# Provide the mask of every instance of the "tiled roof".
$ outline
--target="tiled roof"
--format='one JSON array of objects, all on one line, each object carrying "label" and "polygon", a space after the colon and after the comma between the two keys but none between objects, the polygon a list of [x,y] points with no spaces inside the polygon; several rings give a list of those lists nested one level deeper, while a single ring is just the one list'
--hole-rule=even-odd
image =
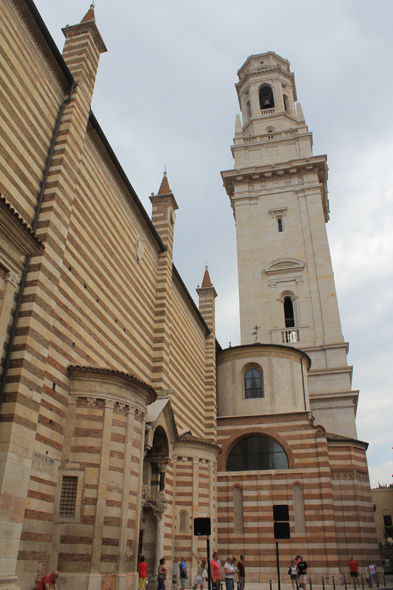
[{"label": "tiled roof", "polygon": [[208,267],[206,266],[203,280],[202,284],[202,288],[205,288],[212,287],[212,285],[208,269]]},{"label": "tiled roof", "polygon": [[73,365],[69,365],[68,369],[69,369],[72,374],[73,370],[78,371],[78,370],[95,373],[111,375],[116,376],[120,376],[132,383],[140,385],[148,389],[153,393],[156,398],[156,394],[157,396],[155,389],[151,385],[135,376],[125,372],[105,368],[85,366]]},{"label": "tiled roof", "polygon": [[171,193],[171,189],[170,189],[168,180],[167,176],[167,172],[164,172],[164,174],[160,188],[158,192],[158,195],[170,194]]},{"label": "tiled roof", "polygon": [[94,4],[91,4],[91,5],[88,11],[82,20],[81,23],[84,23],[90,21],[95,21]]},{"label": "tiled roof", "polygon": [[219,450],[219,453],[221,453],[221,448],[216,444],[212,442],[205,439],[201,439],[187,433],[180,436],[179,437],[177,442],[185,442],[190,443],[207,445],[208,446],[213,447]]},{"label": "tiled roof", "polygon": [[368,446],[367,442],[352,438],[353,437],[348,437],[332,433],[326,433],[326,438],[327,440],[336,441],[350,442],[359,443],[363,445],[367,445]]}]

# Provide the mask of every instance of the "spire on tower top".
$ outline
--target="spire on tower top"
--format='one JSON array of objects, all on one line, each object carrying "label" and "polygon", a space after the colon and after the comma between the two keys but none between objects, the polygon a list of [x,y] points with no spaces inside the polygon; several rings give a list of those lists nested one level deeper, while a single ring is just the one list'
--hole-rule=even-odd
[{"label": "spire on tower top", "polygon": [[165,170],[160,188],[158,192],[158,195],[170,194],[172,192],[169,186],[168,177],[167,179],[167,174],[166,170]]},{"label": "spire on tower top", "polygon": [[209,276],[208,266],[206,265],[202,284],[202,288],[208,288],[213,286],[211,282],[210,275]]},{"label": "spire on tower top", "polygon": [[89,22],[90,21],[94,21],[95,23],[95,15],[94,11],[95,5],[94,1],[93,1],[90,6],[89,10],[88,11],[82,20],[81,23]]}]

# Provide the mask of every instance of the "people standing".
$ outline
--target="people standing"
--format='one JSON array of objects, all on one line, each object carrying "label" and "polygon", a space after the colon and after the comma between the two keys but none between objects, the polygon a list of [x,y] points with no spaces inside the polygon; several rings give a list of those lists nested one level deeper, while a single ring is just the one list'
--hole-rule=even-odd
[{"label": "people standing", "polygon": [[207,576],[206,566],[207,562],[207,558],[203,558],[201,561],[198,557],[194,552],[193,554],[198,564],[198,567],[194,582],[193,588],[196,589],[199,584],[200,590],[203,590],[204,586],[204,581]]},{"label": "people standing", "polygon": [[238,572],[239,590],[244,590],[245,588],[245,559],[244,555],[240,555],[240,559],[238,562]]},{"label": "people standing", "polygon": [[188,580],[188,573],[186,565],[185,558],[181,556],[181,560],[179,566],[180,582],[181,586],[181,590],[183,590],[187,588]]},{"label": "people standing", "polygon": [[220,590],[221,572],[221,563],[219,559],[219,555],[218,552],[213,552],[213,558],[210,562],[210,576],[212,583],[212,590]]},{"label": "people standing", "polygon": [[300,560],[297,565],[298,569],[299,583],[299,585],[303,587],[303,590],[306,590],[307,578],[307,573],[308,565],[306,561],[304,560],[303,556],[300,556]]},{"label": "people standing", "polygon": [[165,582],[166,578],[167,570],[165,566],[165,559],[161,558],[159,562],[158,575],[158,590],[165,590]]},{"label": "people standing", "polygon": [[146,582],[148,567],[147,562],[146,564],[144,555],[141,555],[139,559],[138,567],[139,581],[138,587],[142,589],[146,588]]},{"label": "people standing", "polygon": [[54,571],[50,574],[48,574],[43,577],[38,584],[36,590],[57,590],[57,580],[60,574],[56,571]]},{"label": "people standing", "polygon": [[356,587],[356,580],[358,577],[358,565],[356,561],[357,560],[354,560],[353,556],[350,556],[349,561],[349,563],[350,575],[354,582],[354,583]]},{"label": "people standing", "polygon": [[292,583],[292,589],[295,590],[295,583],[297,579],[298,575],[298,568],[297,561],[296,559],[292,559],[290,565],[288,569],[288,572],[290,576],[290,579]]},{"label": "people standing", "polygon": [[376,565],[370,561],[370,564],[368,568],[369,570],[369,574],[370,588],[372,588],[372,583],[375,578],[376,574]]},{"label": "people standing", "polygon": [[226,590],[234,590],[234,575],[236,571],[234,566],[233,564],[234,560],[232,556],[228,556],[226,562],[224,566],[225,582],[226,586]]}]

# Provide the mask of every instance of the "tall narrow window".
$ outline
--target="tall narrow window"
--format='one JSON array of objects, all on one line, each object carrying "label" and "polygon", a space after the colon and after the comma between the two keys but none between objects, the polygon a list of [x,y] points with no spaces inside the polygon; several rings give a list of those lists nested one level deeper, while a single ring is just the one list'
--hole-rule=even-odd
[{"label": "tall narrow window", "polygon": [[291,297],[288,296],[284,298],[284,305],[285,327],[287,328],[294,327],[295,325],[294,313],[293,304]]},{"label": "tall narrow window", "polygon": [[279,232],[283,232],[283,222],[281,217],[278,217],[278,230]]},{"label": "tall narrow window", "polygon": [[246,371],[245,376],[245,398],[247,399],[263,397],[262,392],[262,383],[261,374],[259,370],[255,368],[251,368]]},{"label": "tall narrow window", "polygon": [[284,107],[286,112],[289,112],[289,103],[288,96],[284,94],[283,97],[284,103]]},{"label": "tall narrow window", "polygon": [[59,507],[59,517],[74,517],[75,515],[77,493],[78,481],[78,476],[63,476],[62,480],[62,484]]},{"label": "tall narrow window", "polygon": [[234,519],[234,533],[243,535],[244,530],[244,525],[243,502],[243,490],[238,486],[236,486],[233,491],[233,497]]},{"label": "tall narrow window", "polygon": [[294,512],[295,530],[296,533],[306,533],[305,521],[304,498],[303,488],[299,484],[295,484],[292,489],[293,499]]}]

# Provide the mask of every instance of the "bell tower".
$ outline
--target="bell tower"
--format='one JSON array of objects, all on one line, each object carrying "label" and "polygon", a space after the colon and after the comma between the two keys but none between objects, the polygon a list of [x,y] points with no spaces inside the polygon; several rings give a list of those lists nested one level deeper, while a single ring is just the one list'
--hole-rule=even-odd
[{"label": "bell tower", "polygon": [[313,362],[308,377],[310,405],[318,423],[323,424],[328,432],[356,438],[355,420],[358,392],[351,390],[352,368],[347,365],[348,344],[343,340],[328,241],[325,226],[329,219],[329,206],[327,194],[327,157],[313,155],[312,138],[297,99],[295,80],[288,61],[271,52],[249,57],[238,72],[239,81],[236,85],[242,118],[236,117],[234,142],[231,148],[234,159],[234,169],[222,172],[224,185],[229,196],[236,223],[241,333],[241,345],[253,344],[256,325],[258,341],[263,344],[276,344],[298,348],[307,353]]}]

